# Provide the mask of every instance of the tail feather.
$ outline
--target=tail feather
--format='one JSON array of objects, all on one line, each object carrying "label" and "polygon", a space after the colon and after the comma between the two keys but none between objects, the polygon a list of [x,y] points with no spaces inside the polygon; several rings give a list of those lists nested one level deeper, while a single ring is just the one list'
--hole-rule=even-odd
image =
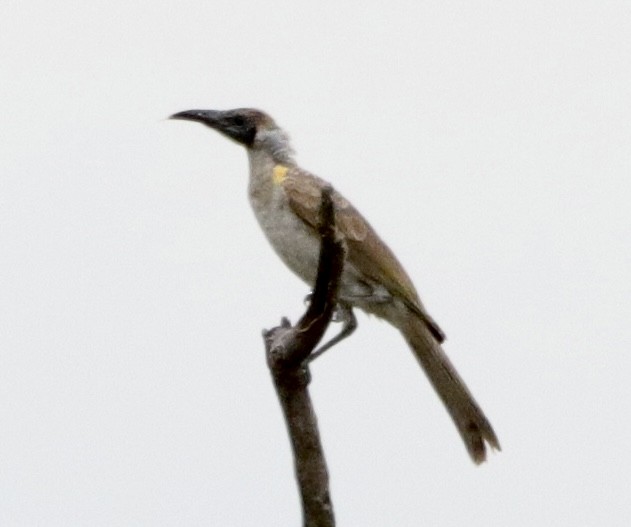
[{"label": "tail feather", "polygon": [[403,320],[396,324],[399,328],[411,348],[452,418],[472,459],[478,465],[486,460],[486,442],[492,449],[501,450],[498,439],[490,423],[477,403],[438,342],[424,322],[413,313],[408,311]]}]

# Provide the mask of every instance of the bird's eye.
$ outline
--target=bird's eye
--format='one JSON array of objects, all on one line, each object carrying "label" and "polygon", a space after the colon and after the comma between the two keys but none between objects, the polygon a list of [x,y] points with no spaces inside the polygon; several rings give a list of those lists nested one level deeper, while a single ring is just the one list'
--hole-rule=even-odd
[{"label": "bird's eye", "polygon": [[243,117],[238,115],[234,117],[233,120],[234,125],[239,126],[239,127],[244,125],[245,123],[245,121]]}]

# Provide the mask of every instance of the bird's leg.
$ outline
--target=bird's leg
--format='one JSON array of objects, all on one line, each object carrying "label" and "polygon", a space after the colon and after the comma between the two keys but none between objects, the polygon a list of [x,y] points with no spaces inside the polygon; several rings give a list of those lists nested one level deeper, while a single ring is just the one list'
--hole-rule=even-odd
[{"label": "bird's leg", "polygon": [[309,356],[308,361],[312,361],[321,355],[326,351],[353,333],[357,327],[357,321],[351,306],[345,303],[339,303],[336,307],[333,319],[334,322],[342,322],[343,324],[341,331],[334,337],[320,347]]}]

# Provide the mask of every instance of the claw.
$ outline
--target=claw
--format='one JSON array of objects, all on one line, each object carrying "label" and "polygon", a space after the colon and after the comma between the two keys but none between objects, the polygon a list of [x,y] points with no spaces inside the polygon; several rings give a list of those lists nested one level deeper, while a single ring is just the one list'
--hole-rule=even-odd
[{"label": "claw", "polygon": [[350,305],[343,303],[339,303],[335,310],[332,320],[336,322],[344,322],[341,330],[338,334],[315,351],[310,355],[308,361],[310,362],[338,343],[352,334],[357,327],[357,320]]},{"label": "claw", "polygon": [[[343,322],[347,322],[350,317],[355,317],[349,307],[344,307],[337,305],[334,310],[333,315],[331,320],[336,323]],[[350,310],[350,315],[348,314]]]},{"label": "claw", "polygon": [[305,297],[303,301],[304,305],[307,306],[309,305],[313,296],[313,295],[312,291],[305,296]]}]

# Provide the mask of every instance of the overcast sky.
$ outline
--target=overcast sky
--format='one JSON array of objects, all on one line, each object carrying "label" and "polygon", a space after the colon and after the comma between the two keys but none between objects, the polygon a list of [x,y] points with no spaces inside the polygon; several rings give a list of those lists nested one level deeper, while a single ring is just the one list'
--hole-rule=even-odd
[{"label": "overcast sky", "polygon": [[360,314],[357,334],[314,363],[312,391],[331,475],[333,502],[340,527],[537,525],[624,526],[630,518],[631,424],[631,4],[626,1],[257,2],[221,1],[55,2],[3,0],[0,9],[0,522],[1,526],[298,526],[300,512],[287,436],[265,363],[261,329],[301,314],[308,287],[286,270],[263,239],[246,199],[247,159],[243,149],[196,123],[164,120],[171,113],[192,108],[259,107],[290,132],[302,166],[329,180],[361,210],[401,259],[428,309],[448,334],[446,349],[494,425],[504,450],[479,468],[471,463],[453,425],[400,336],[387,324]]}]

